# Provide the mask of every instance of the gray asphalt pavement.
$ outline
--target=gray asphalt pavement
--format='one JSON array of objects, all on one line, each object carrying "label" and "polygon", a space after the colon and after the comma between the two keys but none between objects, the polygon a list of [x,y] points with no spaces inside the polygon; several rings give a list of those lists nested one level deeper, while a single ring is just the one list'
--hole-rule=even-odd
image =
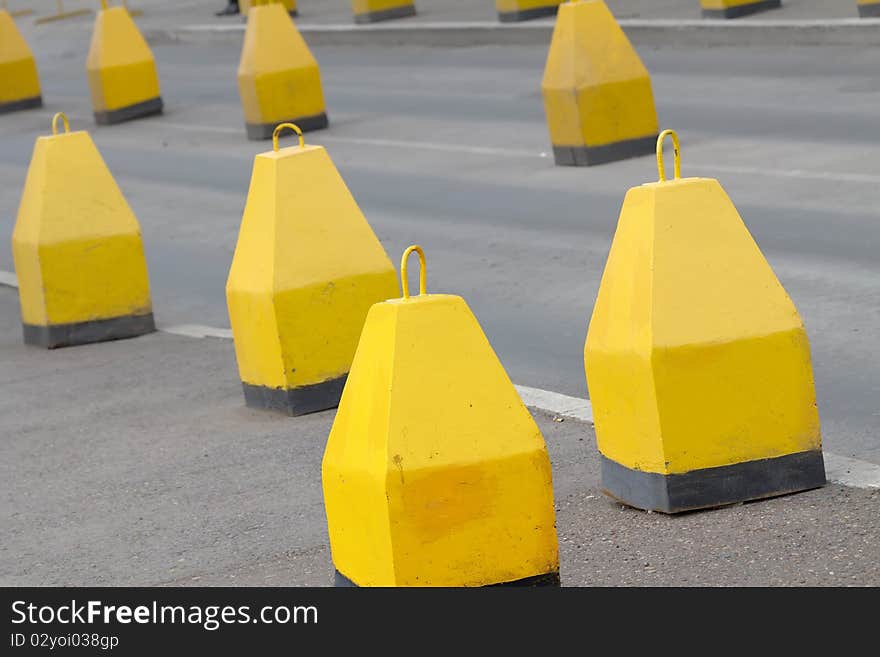
[{"label": "gray asphalt pavement", "polygon": [[[0,586],[54,585],[157,586],[219,585],[236,586],[329,586],[332,573],[320,481],[320,464],[334,411],[295,418],[245,408],[236,378],[232,345],[228,340],[188,338],[159,333],[131,340],[50,351],[21,344],[16,291],[0,286],[0,414],[3,432],[0,442],[0,512],[4,529],[0,543]],[[880,574],[875,548],[880,539],[879,492],[831,485],[821,489],[760,502],[672,517],[632,510],[610,500],[597,489],[599,462],[591,426],[534,412],[552,460],[563,586],[879,586]]]},{"label": "gray asphalt pavement", "polygon": [[[586,396],[581,353],[589,316],[623,196],[628,187],[656,178],[653,157],[585,169],[553,167],[539,92],[545,49],[521,47],[360,49],[329,47],[314,49],[322,68],[332,129],[308,135],[307,140],[325,144],[394,261],[409,242],[420,242],[428,252],[430,290],[462,293],[472,305],[515,381],[522,384]],[[662,126],[678,129],[683,142],[684,174],[719,177],[800,310],[810,335],[826,448],[880,464],[880,359],[875,348],[880,307],[878,195],[880,136],[876,128],[879,53],[841,48],[786,48],[755,50],[670,48],[641,52],[653,78]],[[234,75],[239,52],[228,46],[155,46],[168,112],[162,117],[97,130],[91,118],[83,68],[88,29],[78,40],[44,31],[35,36],[47,107],[0,118],[0,242],[8,245],[34,137],[47,131],[52,112],[68,111],[75,127],[90,130],[143,225],[158,322],[228,326],[223,289],[243,207],[253,155],[270,145],[245,141]],[[9,246],[0,250],[0,269],[13,269]]]},{"label": "gray asphalt pavement", "polygon": [[[320,584],[330,582],[318,467],[332,413],[291,420],[244,409],[230,342],[163,335],[48,353],[21,345],[15,291],[0,286],[0,511],[10,527],[0,542],[0,584]],[[586,397],[581,348],[623,195],[629,187],[657,178],[651,156],[589,169],[556,168],[551,160],[539,89],[546,47],[350,48],[315,47],[322,69],[331,128],[305,137],[325,145],[395,263],[408,244],[420,242],[427,252],[429,291],[461,293],[470,304],[515,383]],[[849,48],[692,49],[673,46],[640,52],[652,75],[662,125],[680,132],[684,174],[719,177],[802,314],[810,337],[826,450],[880,464],[880,360],[876,348],[880,315],[880,137],[875,120],[880,94],[880,51]],[[67,111],[74,129],[89,129],[142,224],[158,323],[229,326],[223,290],[243,208],[253,155],[272,146],[246,141],[235,81],[238,47],[227,45],[155,45],[167,112],[164,116],[100,129],[92,121],[84,70],[90,23],[27,30],[40,67],[46,108],[0,116],[0,245],[0,270],[13,270],[9,242],[34,138],[47,133],[53,112]],[[672,519],[624,509],[599,495],[594,440],[589,426],[538,415],[554,464],[564,580],[572,584],[877,584],[878,493],[832,485],[818,491]]]}]

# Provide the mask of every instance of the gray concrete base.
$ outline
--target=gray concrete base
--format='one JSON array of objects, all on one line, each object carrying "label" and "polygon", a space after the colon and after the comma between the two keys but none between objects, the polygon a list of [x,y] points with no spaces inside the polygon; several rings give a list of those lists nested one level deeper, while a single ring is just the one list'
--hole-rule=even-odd
[{"label": "gray concrete base", "polygon": [[[488,585],[491,587],[524,587],[553,586],[557,587],[561,586],[560,576],[558,572],[549,573],[525,578],[511,582],[506,582]],[[334,586],[347,588],[352,587],[360,587],[358,585],[335,569]]]},{"label": "gray concrete base", "polygon": [[781,0],[761,0],[749,4],[730,7],[723,9],[702,9],[702,16],[705,18],[722,19],[731,19],[769,10],[781,8]]},{"label": "gray concrete base", "polygon": [[50,349],[130,338],[151,333],[156,331],[153,314],[126,316],[102,320],[40,326],[36,325],[23,324],[23,336],[25,344],[45,347]]},{"label": "gray concrete base", "polygon": [[160,96],[152,99],[112,111],[106,111],[94,112],[94,116],[95,122],[99,125],[110,125],[148,116],[161,114],[163,110],[163,102]]},{"label": "gray concrete base", "polygon": [[664,475],[630,469],[601,455],[601,488],[604,493],[626,505],[645,510],[674,513],[721,506],[782,495],[822,487],[826,482],[822,450],[816,450],[724,466],[697,470],[682,474]]},{"label": "gray concrete base", "polygon": [[386,10],[359,14],[354,14],[354,22],[357,24],[366,24],[401,18],[410,17],[416,15],[416,10],[414,4]]},{"label": "gray concrete base", "polygon": [[591,166],[655,153],[657,134],[652,136],[622,141],[600,146],[553,146],[554,162],[560,166]]},{"label": "gray concrete base", "polygon": [[522,11],[504,12],[498,12],[498,20],[503,23],[518,22],[530,20],[550,16],[556,16],[558,9],[558,4],[553,6],[541,7]]},{"label": "gray concrete base", "polygon": [[0,114],[3,114],[17,111],[42,107],[43,103],[41,96],[23,99],[0,104]]},{"label": "gray concrete base", "polygon": [[317,115],[303,117],[292,119],[287,119],[273,123],[257,124],[246,123],[246,130],[247,138],[251,140],[262,140],[271,139],[276,127],[282,123],[293,123],[299,127],[303,132],[307,132],[327,128],[330,123],[325,112]]},{"label": "gray concrete base", "polygon": [[280,411],[292,416],[298,416],[334,408],[338,406],[347,377],[347,375],[319,383],[291,389],[273,388],[242,383],[246,405],[249,407]]},{"label": "gray concrete base", "polygon": [[876,3],[870,4],[864,4],[858,5],[859,16],[863,18],[867,18],[880,17],[880,2]]}]

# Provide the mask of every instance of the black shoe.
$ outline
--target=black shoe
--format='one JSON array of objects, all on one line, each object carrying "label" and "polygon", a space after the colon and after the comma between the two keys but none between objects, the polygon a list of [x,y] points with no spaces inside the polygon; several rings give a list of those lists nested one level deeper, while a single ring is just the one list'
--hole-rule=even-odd
[{"label": "black shoe", "polygon": [[238,4],[230,2],[222,11],[216,12],[215,16],[223,16],[238,15],[240,12]]}]

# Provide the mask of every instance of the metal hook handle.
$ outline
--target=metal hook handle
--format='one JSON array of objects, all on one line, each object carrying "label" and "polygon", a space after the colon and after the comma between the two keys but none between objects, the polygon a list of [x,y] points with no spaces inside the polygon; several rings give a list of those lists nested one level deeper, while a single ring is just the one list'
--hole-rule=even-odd
[{"label": "metal hook handle", "polygon": [[415,251],[418,255],[420,268],[419,286],[420,290],[418,294],[422,295],[426,294],[426,261],[424,253],[421,247],[417,245],[412,245],[405,250],[402,256],[400,268],[401,272],[401,281],[403,294],[403,298],[410,298],[407,270],[408,268],[408,259],[411,253]]},{"label": "metal hook handle", "polygon": [[64,126],[64,132],[69,133],[70,131],[69,122],[66,116],[63,112],[59,112],[54,115],[52,122],[52,129],[53,135],[58,135],[57,123],[59,118],[61,118],[63,122]]},{"label": "metal hook handle", "polygon": [[299,144],[300,148],[304,147],[305,145],[303,134],[300,128],[296,125],[292,123],[281,123],[273,130],[273,151],[279,151],[279,133],[285,128],[289,128],[297,134],[299,138]]},{"label": "metal hook handle", "polygon": [[666,177],[664,168],[663,153],[663,146],[666,136],[672,136],[674,152],[674,179],[681,179],[681,160],[679,139],[675,130],[667,129],[660,133],[657,140],[656,152],[659,176],[659,181],[666,181]]}]

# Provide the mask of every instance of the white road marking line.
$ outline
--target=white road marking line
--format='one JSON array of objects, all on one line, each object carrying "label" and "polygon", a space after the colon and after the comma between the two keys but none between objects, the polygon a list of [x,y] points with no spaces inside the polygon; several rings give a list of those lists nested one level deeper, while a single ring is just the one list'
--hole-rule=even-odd
[{"label": "white road marking line", "polygon": [[13,272],[8,272],[0,270],[0,285],[7,286],[13,288],[17,288],[18,286],[17,275]]},{"label": "white road marking line", "polygon": [[772,170],[750,167],[746,167],[712,164],[690,163],[687,165],[694,170],[702,170],[717,171],[723,173],[751,175],[762,177],[767,176],[782,178],[788,178],[834,182],[842,182],[872,184],[880,184],[880,175],[866,174],[851,172],[817,171],[811,171],[799,169],[778,169]]},{"label": "white road marking line", "polygon": [[592,424],[593,420],[591,403],[589,400],[572,397],[555,392],[524,386],[514,385],[525,405],[551,412],[563,417],[575,419]]},{"label": "white road marking line", "polygon": [[[526,158],[548,158],[550,153],[521,149],[514,149],[494,147],[470,146],[453,143],[425,142],[389,139],[350,137],[335,135],[321,134],[315,136],[315,143],[332,143],[362,145],[380,147],[417,149],[444,152]],[[220,126],[212,126],[184,124],[162,121],[161,126],[179,130],[223,134],[243,134],[243,129]]]},{"label": "white road marking line", "polygon": [[857,488],[875,488],[880,489],[880,467],[872,463],[830,453],[824,451],[826,478],[830,481]]},{"label": "white road marking line", "polygon": [[[591,401],[537,388],[515,385],[524,405],[560,416],[592,424],[593,418]],[[838,455],[825,451],[823,454],[825,462],[826,476],[829,481],[856,488],[880,488],[880,466],[872,463]],[[232,329],[193,324],[184,324],[158,328],[161,332],[200,339],[209,338],[232,339]],[[17,284],[17,278],[13,272],[0,271],[0,284],[15,288]]]},{"label": "white road marking line", "polygon": [[185,324],[166,327],[159,327],[160,331],[171,334],[195,338],[210,338],[232,339],[232,333],[231,329],[213,327],[195,324]]},{"label": "white road marking line", "polygon": [[[389,139],[350,137],[327,134],[316,136],[316,143],[334,143],[405,149],[425,150],[439,152],[508,157],[546,159],[550,157],[549,151],[543,151],[483,146],[470,146],[453,143],[427,142]],[[691,162],[688,166],[695,171],[704,170],[730,174],[829,182],[833,183],[880,184],[880,175],[854,172],[824,171],[812,171],[801,169],[767,169],[744,166]],[[233,127],[175,123],[163,120],[157,125],[177,130],[218,134],[243,134],[243,129]],[[69,119],[75,120],[80,117],[70,114]]]}]

